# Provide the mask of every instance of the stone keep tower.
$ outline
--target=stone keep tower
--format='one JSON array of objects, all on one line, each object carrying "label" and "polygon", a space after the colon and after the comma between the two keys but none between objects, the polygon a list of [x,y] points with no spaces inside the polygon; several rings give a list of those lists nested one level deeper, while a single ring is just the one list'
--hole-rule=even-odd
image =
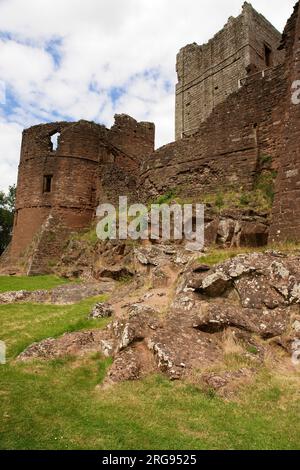
[{"label": "stone keep tower", "polygon": [[199,126],[211,113],[216,106],[226,100],[228,96],[238,90],[242,80],[248,75],[277,65],[283,61],[283,55],[278,49],[281,39],[281,35],[270,22],[255,10],[249,3],[245,2],[241,13],[237,18],[231,17],[223,29],[219,32],[206,44],[200,46],[195,43],[182,48],[177,56],[177,67],[178,83],[176,87],[176,119],[175,128],[176,140],[194,133],[198,130]]},{"label": "stone keep tower", "polygon": [[[59,259],[62,252],[64,243],[70,232],[89,227],[95,214],[95,210],[100,201],[111,202],[118,196],[131,194],[135,185],[135,179],[142,159],[154,151],[154,125],[150,123],[139,123],[127,115],[116,115],[114,126],[110,129],[92,122],[80,121],[75,123],[61,122],[35,126],[24,131],[19,168],[17,189],[16,210],[12,240],[8,254],[10,266],[23,258],[28,274],[36,274],[51,271],[51,264]],[[109,194],[110,200],[106,199]]]}]

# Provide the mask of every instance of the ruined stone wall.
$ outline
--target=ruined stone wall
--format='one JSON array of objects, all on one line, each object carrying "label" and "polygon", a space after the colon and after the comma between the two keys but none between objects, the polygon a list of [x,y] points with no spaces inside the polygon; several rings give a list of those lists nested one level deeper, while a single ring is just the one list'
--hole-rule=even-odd
[{"label": "ruined stone wall", "polygon": [[[283,54],[277,50],[281,36],[279,32],[261,15],[254,10],[251,5],[245,2],[242,13],[236,18],[231,17],[225,27],[206,44],[200,46],[195,43],[182,48],[177,57],[177,67],[178,83],[176,87],[176,108],[175,129],[176,141],[185,135],[190,135],[197,131],[200,125],[211,113],[216,106],[226,100],[229,95],[237,91],[239,86],[239,80],[247,76],[247,72],[251,73],[277,65],[283,61]],[[266,65],[265,44],[271,51],[270,64]]]},{"label": "ruined stone wall", "polygon": [[[154,152],[155,132],[155,127],[153,123],[145,122],[139,122],[127,115],[122,114],[115,116],[115,123],[109,131],[109,135],[107,139],[112,145],[121,151],[123,155],[129,157],[124,167],[133,171],[136,171],[137,163],[139,166],[144,157],[149,155]],[[129,166],[128,166],[131,159],[135,163]]]},{"label": "ruined stone wall", "polygon": [[141,171],[140,191],[144,199],[154,197],[174,188],[177,194],[188,197],[229,190],[238,190],[243,191],[252,189],[257,175],[260,170],[260,161],[265,156],[272,161],[273,168],[277,170],[281,149],[281,135],[283,123],[282,103],[287,93],[287,85],[284,79],[284,67],[280,65],[272,69],[263,77],[259,75],[252,76],[237,93],[230,95],[227,100],[216,107],[207,120],[200,125],[199,131],[195,134],[163,147],[155,152],[144,164]]},{"label": "ruined stone wall", "polygon": [[[98,126],[83,121],[78,123],[58,123],[36,126],[24,131],[18,179],[15,222],[11,247],[11,256],[16,257],[23,253],[31,242],[38,231],[51,212],[63,208],[74,214],[73,221],[73,228],[77,229],[86,225],[87,220],[91,220],[95,203],[93,196],[96,186],[96,172],[98,164],[98,147],[99,143]],[[50,138],[56,131],[61,133],[57,151],[53,151]],[[45,177],[51,177],[51,191],[44,191]]]},{"label": "ruined stone wall", "polygon": [[[177,88],[177,137],[181,131],[183,117],[188,127],[184,137],[154,152],[154,124],[139,122],[125,115],[117,115],[111,129],[85,121],[74,123],[61,122],[37,126],[24,130],[19,170],[15,219],[12,243],[9,252],[11,263],[24,255],[29,274],[51,271],[51,263],[63,252],[65,240],[70,233],[90,226],[99,202],[118,202],[119,195],[128,195],[130,202],[148,201],[173,189],[183,198],[194,197],[201,201],[201,195],[231,190],[242,192],[252,190],[262,169],[262,161],[267,159],[278,173],[270,241],[300,240],[300,104],[292,102],[292,85],[300,79],[300,31],[299,2],[285,30],[280,52],[275,53],[279,33],[246,2],[239,18],[231,18],[223,30],[205,46],[190,45],[179,53],[177,66],[180,82]],[[272,66],[262,73],[265,63],[265,44],[273,49]],[[52,147],[51,137],[56,132],[60,133],[57,150]],[[237,80],[249,65],[250,72],[237,88]],[[50,190],[45,185],[45,178],[51,179]],[[199,82],[199,69],[202,74]]]},{"label": "ruined stone wall", "polygon": [[[24,131],[23,136],[17,189],[16,212],[10,254],[12,260],[18,259],[29,251],[31,260],[29,264],[35,266],[33,273],[37,272],[37,266],[44,273],[47,269],[46,264],[51,261],[55,254],[59,255],[66,237],[71,230],[75,231],[88,227],[93,219],[97,205],[102,201],[107,203],[106,196],[113,192],[126,195],[133,192],[136,176],[139,172],[140,161],[154,151],[154,126],[149,123],[138,123],[127,115],[116,116],[116,123],[111,129],[86,121],[71,123],[62,122],[36,126]],[[57,150],[53,148],[51,137],[56,133],[60,133]]]},{"label": "ruined stone wall", "polygon": [[[299,83],[295,87],[295,82],[300,80],[300,11],[298,2],[295,7],[294,12],[288,23],[283,36],[284,40],[283,45],[286,49],[287,58],[286,79],[288,90],[283,111],[285,118],[282,143],[282,148],[278,176],[276,184],[276,191],[275,200],[273,208],[273,217],[270,234],[270,241],[274,242],[289,241],[300,241],[300,88]],[[294,98],[292,94],[299,89]]]}]

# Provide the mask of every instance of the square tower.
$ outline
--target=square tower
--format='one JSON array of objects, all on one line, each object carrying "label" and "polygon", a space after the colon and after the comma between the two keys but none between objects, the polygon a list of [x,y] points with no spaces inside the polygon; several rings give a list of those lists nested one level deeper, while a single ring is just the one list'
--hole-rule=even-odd
[{"label": "square tower", "polygon": [[258,73],[282,63],[284,59],[283,52],[278,50],[281,39],[281,35],[267,19],[256,11],[249,3],[245,2],[242,9],[242,13],[236,18],[230,17],[226,25],[208,43],[201,45],[194,43],[182,48],[177,56],[177,69],[178,82],[176,89],[176,140],[195,133],[201,124],[211,113],[216,106],[226,100],[229,95],[238,91],[243,79],[252,74]]}]

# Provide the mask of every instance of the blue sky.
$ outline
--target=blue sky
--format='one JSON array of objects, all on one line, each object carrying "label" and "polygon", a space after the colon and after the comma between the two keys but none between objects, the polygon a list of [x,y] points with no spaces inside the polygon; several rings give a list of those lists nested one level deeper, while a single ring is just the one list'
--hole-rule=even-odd
[{"label": "blue sky", "polygon": [[[229,16],[239,14],[242,4],[240,0],[172,0],[59,0],[0,0],[0,191],[16,181],[22,129],[41,122],[85,119],[112,125],[114,113],[127,113],[139,120],[150,120],[156,123],[156,145],[159,146],[174,140],[174,88],[176,81],[175,61],[178,50],[187,43],[196,42],[200,44],[205,42],[225,24]],[[253,0],[252,5],[267,17],[278,29],[282,30],[296,0]]]}]

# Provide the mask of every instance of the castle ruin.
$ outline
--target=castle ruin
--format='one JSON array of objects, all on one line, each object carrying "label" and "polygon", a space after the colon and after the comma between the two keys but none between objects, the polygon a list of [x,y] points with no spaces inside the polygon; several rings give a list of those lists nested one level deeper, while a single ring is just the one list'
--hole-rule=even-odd
[{"label": "castle ruin", "polygon": [[188,45],[181,49],[177,57],[177,69],[178,82],[176,89],[176,140],[185,136],[195,133],[199,128],[200,123],[206,120],[216,106],[225,101],[230,94],[236,92],[248,75],[271,68],[283,62],[284,56],[278,49],[282,35],[275,29],[271,23],[254,9],[249,3],[245,2],[241,13],[237,18],[231,17],[223,29],[219,32],[206,44],[200,46],[195,43]]},{"label": "castle ruin", "polygon": [[[180,51],[177,58],[178,84],[176,88],[176,141],[154,151],[154,124],[140,123],[125,115],[119,115],[111,129],[87,121],[54,123],[36,126],[24,131],[18,179],[16,211],[12,242],[2,259],[3,266],[14,266],[22,258],[26,272],[32,274],[51,272],[51,263],[60,257],[69,233],[88,227],[94,218],[96,208],[100,202],[116,202],[120,195],[127,195],[131,201],[147,201],[176,187],[182,197],[196,197],[221,190],[252,191],[259,175],[265,171],[272,171],[275,179],[275,197],[268,232],[269,241],[300,241],[300,105],[291,99],[295,85],[300,79],[300,15],[298,2],[282,36],[276,30],[265,18],[254,10],[250,4],[245,3],[241,15],[236,18],[230,18],[224,29],[205,45],[190,44]],[[270,168],[264,167],[267,158]]]}]

